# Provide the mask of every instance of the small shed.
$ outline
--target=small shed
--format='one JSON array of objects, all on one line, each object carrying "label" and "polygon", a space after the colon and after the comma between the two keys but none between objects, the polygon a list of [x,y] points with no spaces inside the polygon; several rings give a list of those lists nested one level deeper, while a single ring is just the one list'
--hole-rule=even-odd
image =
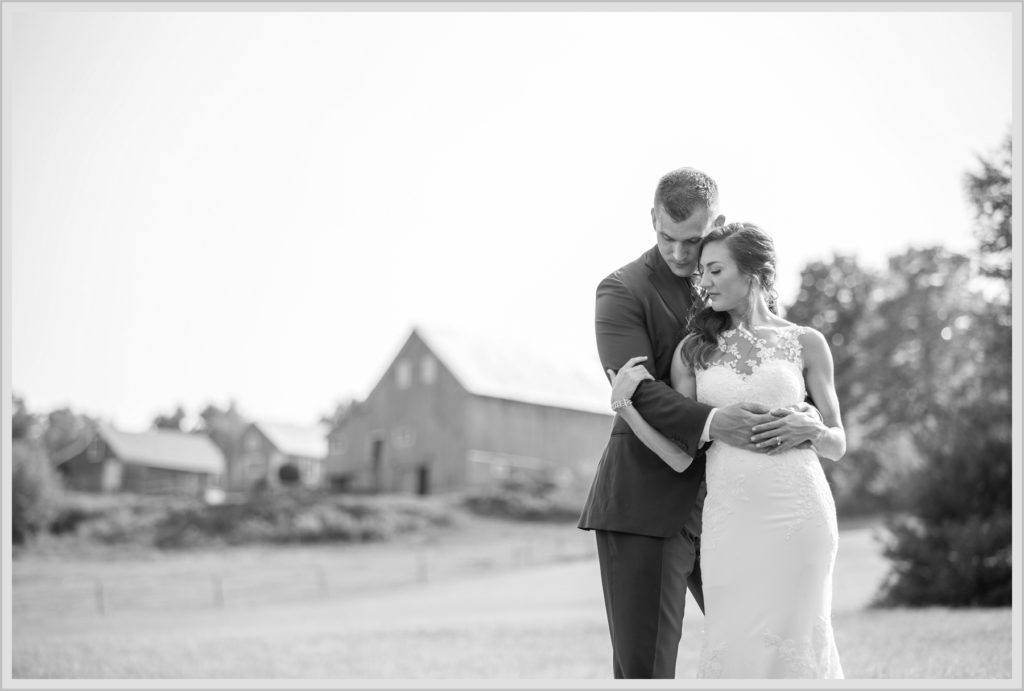
[{"label": "small shed", "polygon": [[179,494],[201,496],[209,489],[219,486],[225,469],[225,461],[222,453],[206,436],[164,429],[153,429],[142,432],[123,432],[105,424],[98,424],[93,433],[76,448],[67,450],[57,465],[67,487],[82,491],[103,492],[127,491],[148,494]]},{"label": "small shed", "polygon": [[326,471],[333,485],[355,491],[430,494],[492,484],[511,477],[545,477],[558,480],[590,477],[607,442],[614,417],[609,408],[610,387],[595,353],[552,353],[539,344],[515,337],[489,338],[445,327],[414,327],[372,391],[330,432]]},{"label": "small shed", "polygon": [[323,480],[323,465],[328,449],[327,437],[329,429],[325,424],[301,425],[273,421],[256,421],[249,425],[242,436],[242,451],[230,480],[230,489],[245,489],[261,483],[271,487],[282,484],[282,468],[288,468],[284,475],[293,474],[297,484],[308,487],[319,487]]}]

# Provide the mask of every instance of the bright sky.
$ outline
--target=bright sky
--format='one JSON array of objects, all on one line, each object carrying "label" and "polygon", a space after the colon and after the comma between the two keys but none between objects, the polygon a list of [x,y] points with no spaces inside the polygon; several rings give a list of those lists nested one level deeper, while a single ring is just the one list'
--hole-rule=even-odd
[{"label": "bright sky", "polygon": [[1010,12],[583,12],[224,12],[51,11],[5,3],[4,63],[10,77],[11,155],[12,387],[36,411],[67,404],[133,431],[180,403],[193,415],[206,403],[236,401],[249,416],[311,424],[339,400],[367,394],[415,322],[460,326],[542,342],[558,358],[594,358],[593,303],[597,281],[654,244],[648,209],[659,175],[684,164],[699,167],[718,179],[727,218],[758,222],[776,238],[783,305],[795,297],[800,267],[838,252],[857,254],[871,266],[912,244],[969,249],[971,218],[961,184],[963,172],[1000,143],[1012,120],[1012,17]]}]

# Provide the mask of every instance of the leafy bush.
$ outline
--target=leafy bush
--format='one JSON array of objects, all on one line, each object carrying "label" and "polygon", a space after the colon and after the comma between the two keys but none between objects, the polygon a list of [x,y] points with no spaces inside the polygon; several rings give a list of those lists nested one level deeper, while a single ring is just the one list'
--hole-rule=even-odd
[{"label": "leafy bush", "polygon": [[388,540],[403,534],[434,527],[450,526],[456,519],[451,510],[439,503],[430,500],[392,497],[355,497],[329,494],[308,490],[294,490],[255,495],[242,502],[187,508],[173,512],[157,524],[154,544],[162,548],[180,548],[207,544],[358,542]]},{"label": "leafy bush", "polygon": [[60,481],[52,467],[46,454],[39,445],[20,439],[14,439],[12,445],[12,543],[23,544],[32,537],[49,529],[51,524],[58,514],[61,491]]},{"label": "leafy bush", "polygon": [[127,493],[111,494],[73,493],[68,491],[62,501],[57,515],[51,527],[51,532],[58,535],[74,535],[86,540],[109,544],[152,544],[158,526],[170,513],[190,507],[201,506],[200,500],[189,497],[139,495]]},{"label": "leafy bush", "polygon": [[288,463],[281,466],[278,470],[278,478],[283,485],[294,485],[298,484],[301,478],[300,472],[297,466],[291,463]]},{"label": "leafy bush", "polygon": [[263,543],[365,542],[391,539],[399,535],[430,528],[450,526],[458,520],[457,513],[442,502],[425,498],[335,495],[305,489],[253,494],[243,500],[210,506],[195,498],[122,494],[104,495],[71,492],[60,506],[52,525],[52,532],[69,538],[110,545],[152,546],[168,549]]},{"label": "leafy bush", "polygon": [[883,587],[884,594],[877,603],[884,605],[927,606],[939,603],[949,606],[1007,606],[1011,605],[1012,552],[1011,548],[1012,518],[1008,511],[991,517],[974,516],[962,521],[943,521],[937,524],[929,525],[914,517],[901,517],[890,524],[891,538],[885,554],[894,561],[893,569]]},{"label": "leafy bush", "polygon": [[484,488],[470,491],[463,497],[463,505],[475,514],[515,520],[558,522],[578,519],[585,499],[576,487],[556,483],[547,479],[514,479],[489,488]]},{"label": "leafy bush", "polygon": [[[972,411],[962,410],[957,424],[952,424],[954,439],[944,451],[936,451],[928,463],[916,473],[907,493],[908,513],[889,520],[888,527],[891,535],[884,553],[892,562],[892,570],[878,597],[878,605],[1010,606],[1011,600],[1012,560],[1012,483],[1008,412],[975,407]],[[986,429],[986,423],[990,426],[1004,426],[1006,433]]]}]

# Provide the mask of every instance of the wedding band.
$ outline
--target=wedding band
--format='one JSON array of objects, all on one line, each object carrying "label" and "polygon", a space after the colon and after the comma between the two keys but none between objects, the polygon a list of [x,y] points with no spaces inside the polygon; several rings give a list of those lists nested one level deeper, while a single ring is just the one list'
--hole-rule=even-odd
[{"label": "wedding band", "polygon": [[782,442],[781,438],[776,438],[776,444],[777,446],[781,445]]}]

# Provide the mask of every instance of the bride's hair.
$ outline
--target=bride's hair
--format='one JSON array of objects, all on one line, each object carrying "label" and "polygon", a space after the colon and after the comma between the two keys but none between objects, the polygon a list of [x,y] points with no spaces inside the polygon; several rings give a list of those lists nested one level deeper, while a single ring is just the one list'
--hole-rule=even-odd
[{"label": "bride's hair", "polygon": [[[741,273],[754,279],[764,296],[771,312],[778,314],[777,295],[774,286],[776,271],[776,255],[771,237],[759,227],[751,223],[739,222],[724,225],[711,231],[701,242],[699,256],[710,243],[723,242]],[[684,360],[692,367],[706,368],[709,364],[709,355],[718,345],[718,337],[721,332],[733,327],[730,315],[727,311],[719,312],[708,306],[691,313],[687,327],[688,334],[683,340],[681,353]],[[748,312],[753,306],[758,294],[752,287],[748,294],[749,303]]]}]

